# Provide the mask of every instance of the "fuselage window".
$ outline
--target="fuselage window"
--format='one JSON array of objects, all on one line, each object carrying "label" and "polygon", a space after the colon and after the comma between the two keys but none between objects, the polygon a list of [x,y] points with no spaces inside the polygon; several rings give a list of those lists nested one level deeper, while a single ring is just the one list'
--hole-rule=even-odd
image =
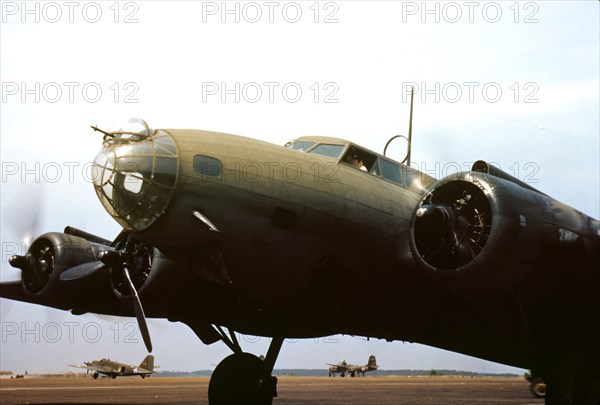
[{"label": "fuselage window", "polygon": [[315,154],[335,158],[339,158],[344,148],[343,145],[320,144],[309,152]]},{"label": "fuselage window", "polygon": [[306,141],[294,141],[290,143],[285,146],[293,150],[302,151],[306,151],[312,147],[315,143],[316,142]]},{"label": "fuselage window", "polygon": [[397,183],[401,183],[401,178],[399,168],[397,164],[391,162],[384,159],[380,159],[379,161],[381,169],[381,173],[382,177],[393,182]]},{"label": "fuselage window", "polygon": [[194,157],[194,168],[195,172],[201,175],[212,177],[218,177],[221,175],[222,167],[221,162],[214,158],[207,156],[198,155]]}]

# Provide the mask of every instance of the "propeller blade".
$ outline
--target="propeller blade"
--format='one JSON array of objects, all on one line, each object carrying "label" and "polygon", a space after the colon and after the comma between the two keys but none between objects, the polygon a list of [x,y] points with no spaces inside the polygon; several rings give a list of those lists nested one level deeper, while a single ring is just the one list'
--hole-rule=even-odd
[{"label": "propeller blade", "polygon": [[32,184],[26,184],[22,186],[8,203],[5,209],[3,209],[2,216],[6,226],[8,226],[13,236],[19,238],[19,241],[25,243],[28,247],[36,236],[38,236],[38,230],[40,222],[42,203],[44,200],[44,188],[42,183],[36,183]]},{"label": "propeller blade", "polygon": [[108,268],[108,266],[101,261],[97,261],[89,262],[78,265],[67,270],[60,274],[60,281],[69,281],[76,280],[88,277],[100,271]]},{"label": "propeller blade", "polygon": [[134,306],[134,309],[140,330],[140,334],[141,333],[148,352],[152,352],[152,345],[149,332],[147,325],[143,308],[140,300],[134,285],[131,279],[127,266],[123,266],[123,273],[128,284]]},{"label": "propeller blade", "polygon": [[[12,240],[18,244],[17,250],[24,255],[27,249],[31,244],[35,237],[39,236],[39,231],[42,214],[42,205],[45,200],[44,193],[43,183],[27,183],[19,187],[19,188],[2,210],[1,216],[2,220],[2,241]],[[12,281],[21,280],[22,275],[12,269],[3,270],[0,274],[0,281]],[[9,196],[4,194],[4,185],[3,188],[3,197]],[[13,250],[14,254],[18,252]]]}]

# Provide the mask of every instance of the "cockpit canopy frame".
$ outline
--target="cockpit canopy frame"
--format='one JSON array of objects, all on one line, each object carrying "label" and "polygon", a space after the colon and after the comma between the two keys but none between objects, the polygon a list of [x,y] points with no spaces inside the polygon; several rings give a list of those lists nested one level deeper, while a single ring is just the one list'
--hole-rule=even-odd
[{"label": "cockpit canopy frame", "polygon": [[179,158],[178,149],[174,139],[169,133],[163,130],[151,130],[146,124],[144,129],[138,132],[122,131],[104,132],[103,148],[97,156],[92,167],[92,177],[96,193],[107,212],[128,231],[141,231],[153,224],[165,211],[176,189],[179,170]]},{"label": "cockpit canopy frame", "polygon": [[[319,155],[336,160],[340,164],[344,164],[359,170],[361,170],[381,179],[403,186],[423,188],[422,183],[417,185],[414,179],[409,179],[410,175],[410,167],[348,141],[341,139],[328,137],[306,136],[294,140],[284,145],[291,149],[310,154]],[[424,179],[427,184],[433,183],[434,178]],[[323,153],[323,151],[332,151],[335,150],[335,153]]]}]

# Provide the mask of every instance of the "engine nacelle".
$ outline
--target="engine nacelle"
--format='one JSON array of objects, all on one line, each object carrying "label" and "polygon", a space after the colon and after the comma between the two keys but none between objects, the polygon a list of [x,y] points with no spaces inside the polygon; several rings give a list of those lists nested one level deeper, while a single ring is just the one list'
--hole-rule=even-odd
[{"label": "engine nacelle", "polygon": [[[112,247],[110,242],[79,230],[67,229],[67,233],[52,232],[41,235],[32,243],[25,256],[14,256],[9,259],[10,265],[22,269],[22,285],[25,292],[32,297],[34,302],[49,303],[59,307],[64,306],[78,313],[83,313],[99,307],[119,311],[113,301],[114,297],[125,304],[124,308],[130,308],[131,301],[129,285],[126,281],[120,260],[126,260],[129,274],[136,289],[141,298],[149,298],[150,303],[156,298],[161,298],[166,293],[164,288],[172,274],[173,263],[157,249],[140,243],[132,242],[127,254],[120,257],[115,264],[107,263],[104,256],[108,253],[116,255],[126,242],[122,240]],[[61,280],[61,274],[78,266],[76,272]]]},{"label": "engine nacelle", "polygon": [[62,299],[69,294],[73,287],[66,285],[59,280],[61,273],[77,265],[97,260],[99,252],[107,247],[101,244],[92,242],[77,236],[55,232],[50,232],[40,236],[33,242],[24,256],[14,256],[9,259],[11,266],[22,269],[22,284],[24,289],[28,294],[43,298],[55,298]]},{"label": "engine nacelle", "polygon": [[[483,162],[478,162],[473,171],[450,176],[435,183],[421,201],[416,210],[411,224],[410,245],[417,264],[429,277],[445,287],[474,299],[495,301],[560,298],[562,281],[600,279],[600,227],[597,221],[561,203]],[[495,175],[480,172],[484,168]],[[545,286],[534,285],[540,281]]]},{"label": "engine nacelle", "polygon": [[[173,263],[159,250],[140,243],[135,246],[128,264],[128,270],[132,281],[138,293],[142,298],[156,294],[160,294],[168,279],[172,275]],[[128,286],[123,272],[117,269],[111,269],[111,281],[113,293],[122,303],[129,303],[131,293]]]}]

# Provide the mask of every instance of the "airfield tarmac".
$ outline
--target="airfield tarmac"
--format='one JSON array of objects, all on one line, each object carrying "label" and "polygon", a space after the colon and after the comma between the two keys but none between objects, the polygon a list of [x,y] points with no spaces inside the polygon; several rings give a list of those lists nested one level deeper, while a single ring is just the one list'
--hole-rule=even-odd
[{"label": "airfield tarmac", "polygon": [[[531,397],[527,382],[521,378],[451,377],[376,377],[354,378],[302,377],[279,377],[278,389],[279,397],[274,400],[274,405],[307,404],[344,404],[352,403],[371,404],[409,404],[413,405],[432,404],[456,405],[461,404],[543,404],[544,400]],[[73,379],[0,379],[0,404],[156,404],[167,405],[208,404],[207,394],[209,377],[181,378],[155,377],[144,379],[137,377],[125,377],[114,380],[85,378]]]}]

